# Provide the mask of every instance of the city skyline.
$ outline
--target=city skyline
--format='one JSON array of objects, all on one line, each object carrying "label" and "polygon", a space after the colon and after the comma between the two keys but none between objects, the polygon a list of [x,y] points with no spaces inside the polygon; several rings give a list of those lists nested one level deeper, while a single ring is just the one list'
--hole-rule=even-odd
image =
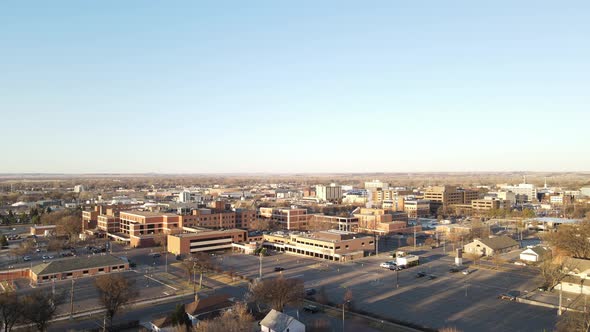
[{"label": "city skyline", "polygon": [[4,46],[0,56],[0,114],[4,120],[0,136],[4,144],[0,173],[157,173],[161,174],[442,172],[551,171],[590,171],[590,157],[584,151],[590,140],[587,133],[590,48],[584,43],[590,27],[585,17],[590,5],[581,1],[566,7],[557,3],[524,1],[517,4],[506,1],[484,4],[461,1],[421,4],[378,2],[372,7],[352,2],[297,3],[292,5],[275,3],[186,3],[182,6],[109,1],[98,4],[62,2],[2,5],[0,37]]}]

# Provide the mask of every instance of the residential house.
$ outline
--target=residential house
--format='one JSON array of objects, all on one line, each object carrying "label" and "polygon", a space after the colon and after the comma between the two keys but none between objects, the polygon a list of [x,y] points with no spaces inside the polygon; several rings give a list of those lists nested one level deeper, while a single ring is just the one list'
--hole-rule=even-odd
[{"label": "residential house", "polygon": [[590,293],[590,260],[575,258],[567,258],[564,262],[564,271],[569,274],[554,288],[558,290],[561,289],[566,292],[589,295]]},{"label": "residential house", "polygon": [[262,332],[305,332],[305,325],[293,317],[278,311],[272,309],[265,317],[260,323],[261,329]]},{"label": "residential house", "polygon": [[545,260],[546,259],[551,257],[551,251],[549,248],[541,246],[536,246],[525,249],[520,255],[520,259],[524,261],[533,262],[541,262]]},{"label": "residential house", "polygon": [[475,253],[479,254],[483,256],[492,256],[496,254],[508,252],[515,249],[519,249],[519,243],[507,236],[499,236],[495,237],[480,239],[476,239],[472,242],[464,246],[465,253]]}]

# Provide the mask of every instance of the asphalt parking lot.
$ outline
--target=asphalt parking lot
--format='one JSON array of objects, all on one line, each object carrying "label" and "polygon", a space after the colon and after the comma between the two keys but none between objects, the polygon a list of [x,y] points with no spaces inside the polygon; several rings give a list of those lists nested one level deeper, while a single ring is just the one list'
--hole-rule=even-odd
[{"label": "asphalt parking lot", "polygon": [[[386,318],[417,323],[431,328],[456,327],[463,331],[540,331],[553,329],[557,316],[555,310],[541,307],[501,300],[497,298],[499,294],[510,291],[517,291],[525,295],[541,284],[540,278],[533,272],[517,267],[502,271],[481,267],[471,274],[449,273],[449,268],[453,263],[453,258],[443,254],[442,249],[422,253],[422,265],[398,272],[388,270],[379,267],[380,263],[390,259],[386,255],[382,255],[344,264],[285,254],[278,254],[263,258],[263,278],[281,274],[288,278],[304,278],[306,288],[324,288],[330,301],[340,304],[347,289],[352,289],[354,306],[365,311],[375,313]],[[217,258],[225,269],[232,269],[251,278],[258,277],[259,257],[237,254],[233,254]],[[436,279],[416,278],[415,274],[422,270],[428,275],[435,275]],[[274,266],[284,267],[284,271],[274,273]]]}]

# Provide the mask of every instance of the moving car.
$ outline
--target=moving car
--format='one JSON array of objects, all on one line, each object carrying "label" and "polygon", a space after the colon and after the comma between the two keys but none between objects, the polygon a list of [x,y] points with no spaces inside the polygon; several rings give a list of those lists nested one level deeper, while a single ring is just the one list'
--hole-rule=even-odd
[{"label": "moving car", "polygon": [[24,256],[23,259],[25,261],[30,261],[31,259],[31,257],[29,256]]},{"label": "moving car", "polygon": [[313,288],[308,289],[306,290],[306,294],[307,296],[311,296],[316,294],[316,290]]},{"label": "moving car", "polygon": [[319,307],[309,304],[308,304],[303,307],[303,310],[311,313],[315,313],[319,312]]},{"label": "moving car", "polygon": [[416,274],[416,278],[421,278],[426,276],[426,273],[422,271],[421,271]]},{"label": "moving car", "polygon": [[286,270],[282,267],[278,266],[273,269],[275,270],[273,271],[278,272]]},{"label": "moving car", "polygon": [[453,267],[449,269],[449,272],[452,273],[456,273],[460,271],[460,269],[456,267]]},{"label": "moving car", "polygon": [[467,269],[463,271],[462,274],[467,275],[473,272],[473,270],[469,270]]}]

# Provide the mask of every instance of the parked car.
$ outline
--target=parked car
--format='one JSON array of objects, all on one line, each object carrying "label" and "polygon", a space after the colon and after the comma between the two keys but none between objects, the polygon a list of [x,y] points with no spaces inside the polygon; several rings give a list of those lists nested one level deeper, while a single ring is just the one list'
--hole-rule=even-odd
[{"label": "parked car", "polygon": [[306,295],[308,296],[312,296],[316,294],[316,290],[313,288],[308,289],[306,291]]},{"label": "parked car", "polygon": [[520,292],[518,291],[508,291],[510,292],[503,293],[498,296],[499,299],[512,301],[516,301],[517,298]]},{"label": "parked car", "polygon": [[303,310],[312,313],[316,313],[320,311],[319,308],[319,307],[309,304],[308,304],[303,307]]},{"label": "parked car", "polygon": [[43,260],[47,260],[49,257],[47,255],[43,255],[42,258]]},{"label": "parked car", "polygon": [[421,278],[426,276],[426,273],[422,271],[419,272],[415,274],[416,278]]},{"label": "parked car", "polygon": [[548,291],[548,287],[546,286],[540,286],[542,287],[538,287],[538,291],[539,291],[543,292]]},{"label": "parked car", "polygon": [[514,264],[520,266],[526,266],[526,263],[519,261],[515,261]]},{"label": "parked car", "polygon": [[473,270],[471,270],[467,269],[463,271],[462,274],[467,275],[473,272]]},{"label": "parked car", "polygon": [[53,255],[49,255],[48,257],[49,259],[53,259],[55,257]]},{"label": "parked car", "polygon": [[29,256],[24,256],[23,259],[25,261],[30,261],[31,259],[31,257]]},{"label": "parked car", "polygon": [[449,269],[449,272],[452,273],[456,273],[460,271],[459,268],[455,267],[453,267]]},{"label": "parked car", "polygon": [[428,278],[430,280],[436,279],[438,277],[435,275],[429,275]]},{"label": "parked car", "polygon": [[273,271],[278,272],[286,270],[282,267],[278,266],[273,269],[275,270]]},{"label": "parked car", "polygon": [[391,267],[395,267],[396,265],[396,263],[392,261],[387,261],[389,262],[384,262],[380,264],[380,267],[385,268],[391,269]]}]

